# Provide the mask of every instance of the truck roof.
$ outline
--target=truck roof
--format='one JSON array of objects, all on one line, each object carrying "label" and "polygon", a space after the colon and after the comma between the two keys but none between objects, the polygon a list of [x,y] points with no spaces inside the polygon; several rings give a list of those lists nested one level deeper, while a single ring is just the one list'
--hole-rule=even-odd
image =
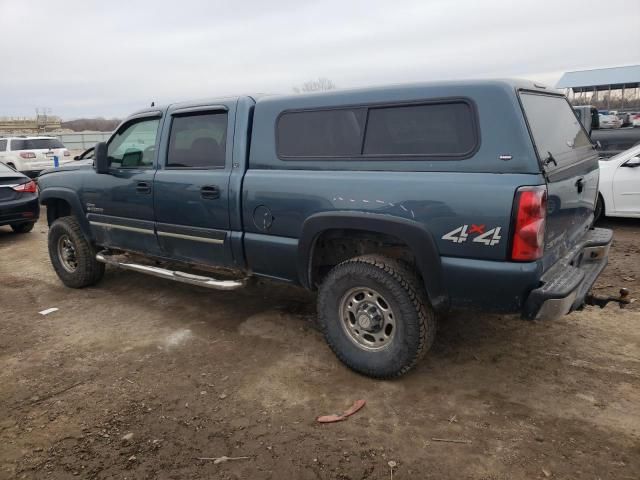
[{"label": "truck roof", "polygon": [[313,92],[301,94],[271,95],[261,97],[257,103],[275,101],[305,97],[318,97],[342,99],[346,99],[351,96],[358,96],[364,94],[380,94],[384,96],[395,92],[400,93],[420,90],[428,97],[449,88],[463,89],[467,88],[472,89],[485,87],[504,88],[511,90],[516,89],[524,89],[546,91],[553,93],[559,93],[554,89],[541,83],[518,79],[490,79],[486,80],[456,80],[384,85],[360,88],[340,89],[318,92]]},{"label": "truck roof", "polygon": [[288,94],[256,94],[234,95],[219,97],[211,97],[168,104],[151,107],[137,111],[131,115],[134,115],[164,111],[169,107],[191,106],[198,103],[205,104],[244,98],[252,98],[257,104],[271,101],[285,102],[289,99],[297,99],[308,97],[334,98],[346,103],[350,97],[365,94],[381,94],[387,95],[393,92],[397,93],[420,90],[424,91],[425,97],[441,92],[449,87],[474,89],[492,87],[512,90],[519,89],[537,90],[557,94],[562,94],[552,87],[536,82],[520,79],[487,79],[485,80],[456,80],[384,85],[360,88],[340,89],[299,94],[294,93]]}]

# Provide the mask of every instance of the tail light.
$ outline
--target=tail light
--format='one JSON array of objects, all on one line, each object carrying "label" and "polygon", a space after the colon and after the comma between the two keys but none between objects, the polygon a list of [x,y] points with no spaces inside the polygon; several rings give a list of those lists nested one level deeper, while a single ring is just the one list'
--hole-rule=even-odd
[{"label": "tail light", "polygon": [[29,159],[36,158],[36,156],[34,152],[20,152],[20,157],[24,159]]},{"label": "tail light", "polygon": [[67,149],[66,151],[65,149],[64,154],[65,157],[70,156],[70,153]]},{"label": "tail light", "polygon": [[546,186],[528,186],[517,189],[515,200],[515,228],[513,233],[511,259],[515,261],[533,261],[542,257],[544,248],[544,240],[546,217],[547,191]]},{"label": "tail light", "polygon": [[37,191],[37,184],[32,180],[29,181],[29,182],[13,187],[13,190],[18,192],[25,193],[36,193]]}]

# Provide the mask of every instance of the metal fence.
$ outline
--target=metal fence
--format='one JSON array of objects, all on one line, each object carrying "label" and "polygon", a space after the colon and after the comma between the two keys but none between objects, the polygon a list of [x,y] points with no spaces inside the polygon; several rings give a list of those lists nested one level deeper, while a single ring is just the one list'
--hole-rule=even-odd
[{"label": "metal fence", "polygon": [[95,143],[107,141],[111,135],[111,132],[80,132],[76,133],[55,134],[57,133],[46,134],[48,136],[52,136],[58,138],[65,146],[68,150],[77,151],[82,151],[95,146]]}]

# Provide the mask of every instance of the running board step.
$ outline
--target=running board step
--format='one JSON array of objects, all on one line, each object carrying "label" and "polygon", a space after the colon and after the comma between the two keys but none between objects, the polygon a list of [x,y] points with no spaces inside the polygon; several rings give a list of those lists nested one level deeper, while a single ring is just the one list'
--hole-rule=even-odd
[{"label": "running board step", "polygon": [[247,282],[247,278],[239,280],[219,280],[209,277],[197,275],[179,271],[174,271],[158,267],[128,262],[123,262],[113,258],[108,258],[111,256],[101,252],[96,255],[96,261],[121,268],[151,275],[158,277],[175,281],[208,288],[220,290],[234,290],[245,287]]}]

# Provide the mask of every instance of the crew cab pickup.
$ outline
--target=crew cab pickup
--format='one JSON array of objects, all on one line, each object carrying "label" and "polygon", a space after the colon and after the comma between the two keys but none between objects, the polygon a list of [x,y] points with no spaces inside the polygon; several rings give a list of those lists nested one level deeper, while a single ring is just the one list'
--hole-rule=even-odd
[{"label": "crew cab pickup", "polygon": [[613,232],[592,227],[599,177],[597,153],[565,97],[530,82],[504,80],[436,83],[285,96],[243,96],[175,104],[143,110],[125,120],[106,143],[96,144],[93,165],[69,166],[43,173],[38,179],[50,229],[48,239],[51,263],[65,286],[80,288],[99,282],[108,264],[199,286],[226,290],[242,287],[251,277],[266,277],[318,291],[318,319],[328,343],[342,362],[360,373],[379,378],[397,377],[410,369],[431,346],[436,330],[436,318],[450,309],[519,313],[526,319],[554,318],[583,307],[592,284],[605,266]]}]

